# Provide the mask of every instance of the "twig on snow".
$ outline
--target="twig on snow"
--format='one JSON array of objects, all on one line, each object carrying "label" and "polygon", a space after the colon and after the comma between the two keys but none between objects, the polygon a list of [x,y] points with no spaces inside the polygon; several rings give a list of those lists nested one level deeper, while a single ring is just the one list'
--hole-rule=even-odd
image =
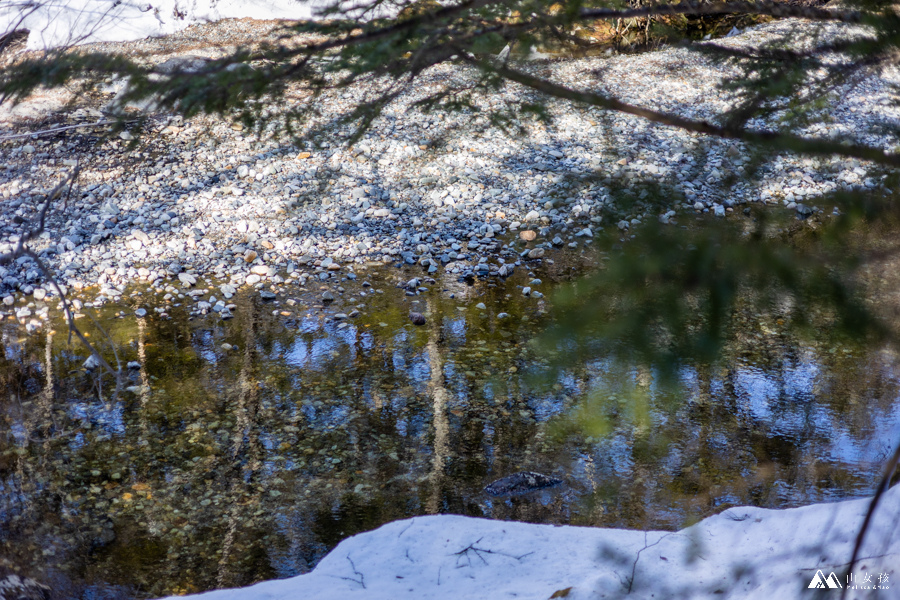
[{"label": "twig on snow", "polygon": [[465,557],[470,568],[472,564],[470,552],[475,554],[486,566],[488,564],[483,555],[487,554],[491,554],[503,556],[515,559],[520,561],[527,556],[533,554],[533,551],[518,556],[506,553],[478,547],[476,545],[484,538],[480,538],[461,550],[453,554],[458,557],[456,563],[457,568],[461,567],[460,560]]}]

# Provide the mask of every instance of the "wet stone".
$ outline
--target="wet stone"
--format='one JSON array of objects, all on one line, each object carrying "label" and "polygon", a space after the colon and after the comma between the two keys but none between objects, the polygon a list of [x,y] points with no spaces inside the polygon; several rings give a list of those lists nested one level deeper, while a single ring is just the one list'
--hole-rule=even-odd
[{"label": "wet stone", "polygon": [[539,490],[555,487],[563,483],[561,479],[539,473],[526,471],[521,471],[495,481],[484,488],[484,491],[490,495],[497,497],[502,496],[513,496],[520,495]]},{"label": "wet stone", "polygon": [[48,600],[53,597],[51,588],[32,579],[27,577],[21,577],[15,574],[11,574],[4,577],[0,578],[0,599],[4,600],[8,599],[13,600]]}]

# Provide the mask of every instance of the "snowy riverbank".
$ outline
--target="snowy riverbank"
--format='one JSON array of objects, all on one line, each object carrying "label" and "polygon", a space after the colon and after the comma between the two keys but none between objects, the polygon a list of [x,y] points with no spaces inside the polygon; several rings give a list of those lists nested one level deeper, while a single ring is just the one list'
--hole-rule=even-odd
[{"label": "snowy riverbank", "polygon": [[24,7],[18,3],[6,3],[0,7],[0,34],[15,29],[26,29],[30,32],[26,46],[32,51],[68,45],[101,42],[120,42],[173,34],[194,25],[228,19],[251,17],[255,19],[311,19],[318,3],[293,0],[267,0],[263,2],[248,2],[241,0],[196,0],[188,2],[177,0],[135,0],[108,2],[93,0],[57,0],[30,4]]},{"label": "snowy riverbank", "polygon": [[871,500],[866,499],[783,510],[770,510],[748,507],[733,508],[678,532],[649,532],[503,522],[448,515],[408,519],[344,540],[309,574],[235,590],[221,590],[193,596],[203,600],[296,600],[364,598],[368,600],[439,599],[495,600],[505,598],[544,600],[551,598],[582,600],[601,598],[714,598],[731,600],[824,597],[809,585],[820,582],[834,599],[840,596],[835,584],[848,588],[846,598],[896,598],[900,537],[894,533],[900,510],[900,490],[895,487],[881,500],[854,569],[846,571],[856,537]]}]

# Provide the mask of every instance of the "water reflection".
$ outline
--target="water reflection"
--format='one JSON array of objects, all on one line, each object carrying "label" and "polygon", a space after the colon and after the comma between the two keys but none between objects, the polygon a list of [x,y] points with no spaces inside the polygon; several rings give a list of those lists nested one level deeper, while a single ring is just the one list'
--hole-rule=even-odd
[{"label": "water reflection", "polygon": [[[461,289],[456,282],[437,282],[430,291],[411,299],[391,284],[411,274],[380,272],[382,294],[369,294],[358,318],[334,318],[360,305],[353,282],[344,282],[348,299],[326,306],[316,303],[317,291],[290,290],[274,304],[250,295],[239,299],[234,320],[190,319],[184,308],[170,310],[171,320],[120,318],[109,308],[101,320],[125,361],[136,361],[123,394],[115,398],[108,382],[80,368],[87,354],[61,334],[24,335],[10,323],[3,324],[0,375],[6,392],[0,408],[0,566],[38,577],[69,596],[88,598],[148,597],[238,585],[305,572],[342,538],[397,518],[444,512],[529,521],[670,529],[735,504],[786,506],[871,493],[881,462],[900,433],[900,415],[892,357],[879,352],[805,345],[745,323],[721,366],[695,365],[682,369],[680,396],[656,388],[653,371],[629,370],[601,360],[576,371],[562,373],[550,390],[536,391],[528,377],[543,361],[529,342],[545,325],[538,301],[521,297],[518,279]],[[520,470],[534,470],[565,479],[566,486],[525,497],[490,499],[481,489],[492,480]],[[585,414],[607,416],[596,430],[565,428],[584,393],[592,393]],[[427,316],[426,326],[416,327],[406,317],[413,300]]]}]

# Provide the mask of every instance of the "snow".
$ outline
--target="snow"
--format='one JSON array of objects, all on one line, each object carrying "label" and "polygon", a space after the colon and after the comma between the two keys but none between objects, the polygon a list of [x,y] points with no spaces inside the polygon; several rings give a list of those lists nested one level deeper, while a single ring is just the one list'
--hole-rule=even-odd
[{"label": "snow", "polygon": [[314,17],[318,8],[327,4],[324,0],[307,1],[301,0],[270,0],[251,2],[244,0],[40,0],[33,2],[26,0],[0,1],[0,33],[21,29],[30,30],[26,49],[42,49],[70,45],[99,42],[128,41],[171,34],[195,24],[230,18],[279,19],[309,19]]},{"label": "snow", "polygon": [[[678,532],[640,531],[517,523],[449,515],[417,517],[391,523],[344,540],[308,574],[231,590],[218,590],[193,596],[205,600],[364,599],[368,600],[435,599],[499,600],[505,598],[544,600],[555,597],[579,600],[590,598],[712,598],[732,600],[818,597],[809,587],[812,581],[849,588],[846,598],[895,598],[900,554],[900,536],[893,535],[900,510],[900,491],[895,487],[881,499],[855,568],[848,574],[845,570],[870,500],[866,499],[788,509],[732,508]],[[837,590],[826,590],[830,597],[840,598]],[[890,588],[872,590],[873,584]]]}]

